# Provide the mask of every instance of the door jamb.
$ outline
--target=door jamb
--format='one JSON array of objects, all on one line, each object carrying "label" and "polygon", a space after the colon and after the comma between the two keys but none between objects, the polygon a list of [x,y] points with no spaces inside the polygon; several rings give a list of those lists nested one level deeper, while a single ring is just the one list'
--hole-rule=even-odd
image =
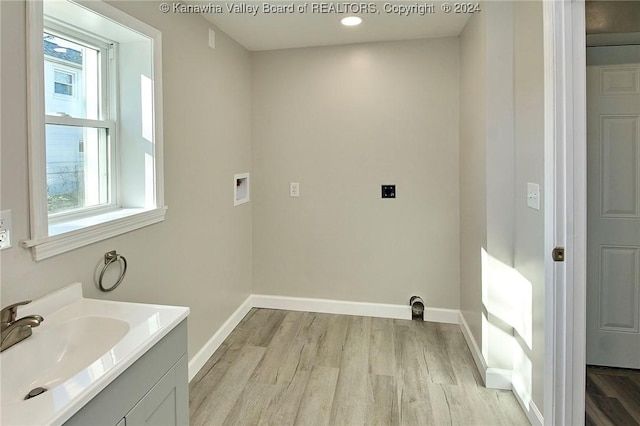
[{"label": "door jamb", "polygon": [[[545,94],[545,273],[545,362],[544,385],[544,423],[550,425],[584,424],[585,415],[586,261],[586,37],[584,0],[545,0],[543,4],[544,14]],[[565,246],[567,255],[564,263],[554,262],[550,257],[554,246]]]}]

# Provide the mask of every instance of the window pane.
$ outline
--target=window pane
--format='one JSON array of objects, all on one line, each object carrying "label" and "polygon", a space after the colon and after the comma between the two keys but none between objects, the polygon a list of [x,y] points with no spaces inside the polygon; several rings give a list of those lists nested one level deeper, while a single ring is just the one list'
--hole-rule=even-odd
[{"label": "window pane", "polygon": [[71,96],[73,95],[72,85],[60,83],[55,82],[55,93],[60,94]]},{"label": "window pane", "polygon": [[47,180],[48,210],[49,214],[61,213],[89,207],[93,207],[108,204],[110,198],[109,189],[109,157],[107,129],[86,127],[80,127],[46,124],[46,158]]},{"label": "window pane", "polygon": [[54,78],[56,82],[61,83],[72,84],[73,80],[73,75],[65,72],[59,71],[55,70],[57,71],[54,71]]},{"label": "window pane", "polygon": [[98,119],[103,119],[107,117],[100,117],[100,59],[100,50],[57,36],[45,32],[43,36],[44,54],[45,102],[45,111],[47,115],[69,116],[77,118]]}]

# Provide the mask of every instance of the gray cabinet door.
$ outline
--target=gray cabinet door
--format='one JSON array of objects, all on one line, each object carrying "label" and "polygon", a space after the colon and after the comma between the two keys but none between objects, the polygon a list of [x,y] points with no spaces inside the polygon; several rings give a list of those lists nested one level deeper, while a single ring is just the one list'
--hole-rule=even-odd
[{"label": "gray cabinet door", "polygon": [[189,420],[188,415],[189,411],[188,406],[188,384],[185,378],[187,375],[187,365],[186,356],[183,356],[155,385],[133,409],[125,416],[126,426],[140,426],[144,425],[167,426],[188,425]]}]

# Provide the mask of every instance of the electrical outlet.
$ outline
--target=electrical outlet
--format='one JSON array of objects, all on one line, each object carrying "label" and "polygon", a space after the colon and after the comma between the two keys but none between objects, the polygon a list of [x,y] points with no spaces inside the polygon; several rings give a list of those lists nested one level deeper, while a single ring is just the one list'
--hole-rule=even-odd
[{"label": "electrical outlet", "polygon": [[0,250],[12,247],[11,246],[11,210],[0,211]]},{"label": "electrical outlet", "polygon": [[10,236],[9,231],[1,227],[0,232],[0,250],[11,247],[10,246]]},{"label": "electrical outlet", "polygon": [[290,185],[290,197],[299,197],[300,195],[300,187],[299,183],[295,182],[291,182]]}]

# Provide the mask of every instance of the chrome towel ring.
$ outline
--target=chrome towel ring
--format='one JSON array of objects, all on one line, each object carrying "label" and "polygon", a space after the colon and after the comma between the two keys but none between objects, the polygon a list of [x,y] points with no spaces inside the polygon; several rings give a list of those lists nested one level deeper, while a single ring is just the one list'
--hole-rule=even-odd
[{"label": "chrome towel ring", "polygon": [[[116,250],[108,251],[104,256],[104,262],[105,264],[100,273],[98,283],[101,291],[108,292],[113,290],[119,286],[123,280],[126,274],[127,270],[127,262],[125,257],[117,253]],[[105,272],[110,265],[115,262],[122,259],[123,267],[121,274],[115,284],[108,288],[105,288],[102,283]]]}]

